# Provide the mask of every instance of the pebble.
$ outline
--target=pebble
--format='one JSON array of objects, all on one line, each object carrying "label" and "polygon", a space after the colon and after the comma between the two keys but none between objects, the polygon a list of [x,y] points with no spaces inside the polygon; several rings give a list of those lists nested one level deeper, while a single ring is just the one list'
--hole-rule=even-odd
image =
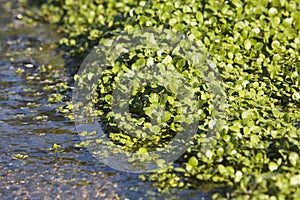
[{"label": "pebble", "polygon": [[17,13],[16,19],[21,20],[23,16],[21,16],[23,15],[19,13],[18,15]]},{"label": "pebble", "polygon": [[24,64],[24,67],[29,68],[33,68],[35,66],[31,63],[26,63],[28,64]]}]

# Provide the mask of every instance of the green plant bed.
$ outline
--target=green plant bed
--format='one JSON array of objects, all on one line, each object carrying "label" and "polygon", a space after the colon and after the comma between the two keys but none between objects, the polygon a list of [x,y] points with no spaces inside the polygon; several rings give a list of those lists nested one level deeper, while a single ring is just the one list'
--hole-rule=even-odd
[{"label": "green plant bed", "polygon": [[[87,53],[92,47],[115,33],[152,27],[169,29],[187,36],[190,40],[200,43],[216,64],[223,81],[228,105],[225,110],[227,118],[226,122],[216,133],[210,150],[205,151],[207,124],[211,116],[211,96],[205,84],[199,84],[197,99],[202,101],[203,114],[199,116],[199,131],[195,134],[191,146],[176,165],[171,165],[150,174],[141,175],[142,179],[154,181],[160,191],[165,192],[173,188],[194,187],[211,183],[230,186],[232,190],[225,194],[215,194],[213,198],[258,199],[300,199],[300,160],[299,156],[300,142],[299,118],[300,114],[300,65],[299,49],[300,45],[300,2],[291,0],[257,1],[253,0],[215,1],[211,0],[201,1],[165,1],[138,1],[124,0],[116,2],[111,0],[101,1],[94,0],[84,1],[61,1],[49,0],[42,8],[40,14],[46,21],[60,24],[65,35],[61,40],[61,45],[66,46],[68,57],[78,57]],[[127,61],[125,57],[119,59],[125,68],[108,68],[107,78],[99,81],[98,109],[103,112],[102,120],[112,125],[114,116],[109,114],[109,96],[114,86],[116,77],[123,74],[124,70],[134,64],[138,65],[139,59],[153,58],[158,61],[163,60],[153,50],[151,55],[144,52],[135,53],[139,56]],[[132,95],[131,111],[142,124],[150,120],[144,108],[153,106],[164,95],[169,95],[163,87],[149,85]],[[152,143],[148,146],[149,141],[139,141],[130,136],[125,136],[113,127],[107,126],[107,132],[112,132],[114,142],[137,147],[151,148]],[[173,137],[176,131],[170,132],[172,121],[177,114],[171,105],[165,104],[169,113],[165,131],[155,145],[159,145]],[[189,74],[193,66],[188,63],[178,65],[180,58],[167,53],[178,72],[184,75]]]}]

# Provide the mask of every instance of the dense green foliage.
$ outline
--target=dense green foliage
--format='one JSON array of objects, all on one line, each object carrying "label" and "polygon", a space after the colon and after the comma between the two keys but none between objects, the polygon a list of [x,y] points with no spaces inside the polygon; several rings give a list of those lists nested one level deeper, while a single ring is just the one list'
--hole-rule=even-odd
[{"label": "dense green foliage", "polygon": [[[209,183],[224,184],[233,187],[227,197],[241,199],[255,198],[270,199],[300,199],[300,160],[299,156],[300,144],[300,131],[298,127],[300,114],[299,56],[300,40],[300,2],[291,0],[247,0],[219,1],[209,0],[169,1],[165,0],[141,1],[122,0],[117,2],[110,0],[68,0],[62,1],[50,0],[42,8],[41,14],[46,21],[60,23],[66,37],[61,39],[61,44],[66,47],[70,56],[78,57],[85,54],[92,47],[115,32],[146,27],[163,27],[186,34],[192,40],[201,41],[204,49],[209,53],[216,64],[225,83],[224,88],[228,97],[227,122],[216,134],[216,138],[213,149],[205,152],[202,147],[205,142],[205,132],[211,114],[210,105],[210,94],[206,87],[201,88],[199,98],[203,100],[203,115],[199,116],[200,122],[199,129],[204,130],[195,135],[192,146],[180,160],[178,164],[159,170],[151,174],[140,177],[156,182],[159,189],[165,191],[173,187],[197,187],[201,184]],[[144,52],[135,53],[141,57],[136,57],[132,60],[122,60],[126,68],[139,62],[139,59],[150,57]],[[149,96],[156,101],[155,91],[158,93],[162,90],[155,90],[157,86],[149,86],[148,90],[143,90],[145,94]],[[98,86],[107,88],[114,86],[114,79],[110,78]],[[105,99],[110,91],[105,91],[101,100],[103,106],[109,105],[109,100]],[[189,74],[191,69],[187,63],[180,73]],[[117,75],[123,68],[112,68],[110,73]],[[150,54],[158,62],[164,59]],[[126,138],[114,138],[121,141],[126,144]],[[171,62],[175,62],[177,58],[171,55]],[[141,116],[145,117],[145,113],[137,113]],[[138,91],[135,96],[138,100]],[[147,105],[152,104],[151,99]]]}]

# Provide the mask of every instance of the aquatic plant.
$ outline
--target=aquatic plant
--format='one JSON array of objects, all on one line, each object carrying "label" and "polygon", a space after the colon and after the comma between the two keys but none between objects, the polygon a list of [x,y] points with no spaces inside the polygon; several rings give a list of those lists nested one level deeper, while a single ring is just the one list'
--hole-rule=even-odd
[{"label": "aquatic plant", "polygon": [[[60,24],[66,36],[60,40],[69,55],[75,57],[84,57],[91,47],[110,37],[114,33],[149,27],[159,27],[173,30],[186,35],[192,40],[199,42],[215,63],[223,79],[228,105],[225,110],[228,116],[226,124],[222,124],[222,129],[216,133],[211,150],[205,151],[207,125],[212,114],[211,96],[205,85],[199,86],[199,101],[202,105],[199,114],[199,132],[195,135],[190,148],[175,164],[158,170],[150,174],[141,175],[141,178],[155,182],[160,191],[167,191],[172,188],[185,187],[197,188],[208,183],[231,186],[227,194],[215,194],[213,198],[258,199],[300,199],[299,149],[300,151],[299,108],[300,95],[299,90],[300,6],[300,2],[288,0],[259,1],[249,0],[218,1],[212,0],[198,1],[190,0],[186,1],[178,0],[170,2],[166,0],[140,1],[121,0],[117,2],[109,0],[104,1],[92,0],[64,1],[50,0],[42,7],[41,14],[44,20]],[[110,92],[114,85],[117,77],[131,66],[137,66],[151,58],[159,62],[170,56],[169,62],[174,64],[177,70],[184,75],[190,74],[193,67],[183,60],[167,53],[160,57],[154,50],[138,52],[131,52],[130,58],[123,57],[118,65],[112,66],[99,82],[99,95],[97,100],[103,121],[107,120],[108,129],[114,142],[130,147],[136,145],[134,138],[120,134],[113,126],[113,116],[107,112],[111,103]],[[146,123],[149,112],[159,100],[170,104],[171,100],[164,101],[167,94],[164,89],[154,85],[150,85],[136,92],[132,97],[131,111],[138,116],[138,123]],[[175,118],[176,114],[171,105],[165,117],[166,122]],[[160,134],[159,139],[155,145],[159,145],[164,140]],[[172,131],[171,120],[168,125]]]}]

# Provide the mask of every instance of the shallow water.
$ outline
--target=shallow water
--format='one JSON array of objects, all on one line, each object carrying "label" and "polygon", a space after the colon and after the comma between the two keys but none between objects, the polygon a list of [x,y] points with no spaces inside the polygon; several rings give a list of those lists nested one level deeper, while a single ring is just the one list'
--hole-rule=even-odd
[{"label": "shallow water", "polygon": [[[56,108],[62,104],[48,103],[49,91],[45,90],[43,86],[52,85],[61,82],[67,82],[71,80],[70,74],[64,66],[62,56],[55,51],[58,38],[55,28],[48,25],[31,26],[25,25],[18,19],[23,10],[16,1],[10,1],[0,0],[0,121],[0,199],[136,199],[140,198],[147,199],[153,198],[158,199],[198,199],[202,198],[210,199],[209,193],[202,193],[198,191],[176,191],[171,195],[160,195],[155,192],[155,188],[150,183],[140,181],[136,175],[113,170],[100,163],[91,156],[87,150],[74,147],[80,141],[73,123],[66,119]],[[43,73],[40,72],[38,66],[43,64],[53,65],[53,69]],[[54,143],[62,145],[57,152],[50,149]],[[28,156],[24,159],[13,159],[18,154]],[[24,71],[19,77],[15,72],[17,68]],[[70,97],[70,91],[66,91],[66,95]],[[152,191],[151,195],[145,191]]]}]

